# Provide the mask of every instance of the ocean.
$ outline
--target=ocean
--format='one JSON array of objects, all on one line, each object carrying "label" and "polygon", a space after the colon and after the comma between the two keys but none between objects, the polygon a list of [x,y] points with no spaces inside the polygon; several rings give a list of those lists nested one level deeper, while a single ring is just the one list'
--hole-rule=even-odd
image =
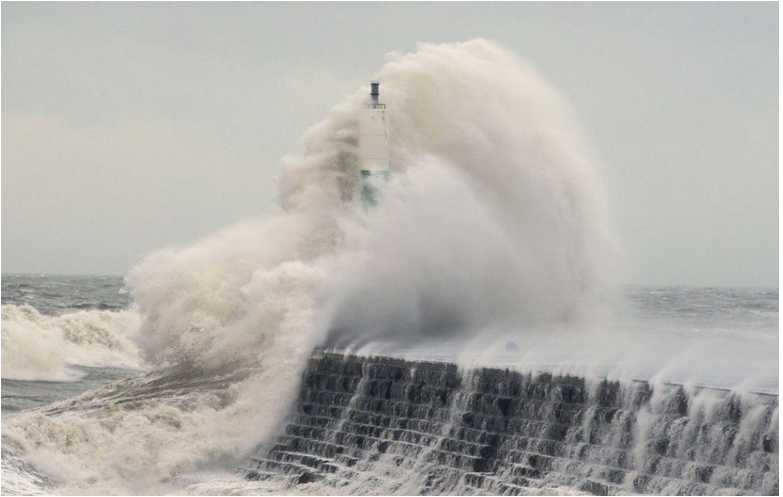
[{"label": "ocean", "polygon": [[[116,344],[132,339],[142,319],[128,317],[137,313],[120,277],[33,275],[2,275],[3,323],[3,370],[2,389],[3,437],[3,495],[74,493],[97,488],[92,484],[65,481],[46,472],[52,461],[41,460],[46,452],[29,451],[34,442],[17,439],[19,431],[4,429],[20,418],[45,416],[62,427],[62,423],[74,423],[68,435],[51,440],[47,449],[54,460],[67,456],[85,459],[76,466],[91,463],[90,445],[116,442],[92,437],[82,424],[96,413],[121,399],[140,403],[137,410],[132,407],[123,412],[126,418],[150,419],[150,405],[159,401],[181,406],[187,397],[208,397],[248,380],[242,372],[220,373],[207,380],[193,381],[199,374],[171,374],[171,382],[164,386],[159,372],[143,362],[132,348],[117,355]],[[717,366],[702,377],[727,388],[747,381],[740,370],[744,369],[758,375],[766,371],[757,364],[777,362],[778,289],[657,286],[624,287],[624,304],[617,319],[636,333],[643,327],[651,334],[678,340],[685,349],[702,342]],[[302,493],[303,489],[289,488],[279,481],[263,482],[246,481],[238,470],[244,463],[241,457],[229,463],[220,455],[215,461],[203,460],[191,467],[171,467],[172,476],[151,486],[153,493],[261,494]],[[38,340],[53,341],[65,349],[55,365],[40,361],[37,372],[29,364],[17,371],[13,369],[16,362],[10,355],[25,347],[38,347]],[[757,376],[753,388],[757,391],[778,394],[777,367],[768,367],[766,376]],[[108,482],[97,489],[111,493],[144,488],[153,482]],[[733,354],[734,346],[744,343],[758,344],[753,355],[744,360]],[[137,463],[120,453],[112,464],[121,475],[123,460],[130,466]],[[166,439],[171,445],[166,450],[193,450],[191,442],[177,448],[176,440]],[[336,493],[312,484],[304,493]],[[149,449],[140,443],[130,450],[160,453],[161,447]],[[265,441],[251,431],[244,435],[255,445]],[[396,355],[411,357],[410,351],[398,346]],[[555,363],[537,364],[533,368],[558,368]],[[723,356],[713,355],[722,342]],[[86,445],[74,454],[73,444]],[[264,405],[248,406],[264,413]],[[507,350],[503,355],[504,367],[509,361]],[[156,402],[140,402],[145,395]],[[141,431],[137,436],[155,436]],[[677,344],[670,344],[666,349],[676,349]],[[168,420],[176,424],[177,415]]]}]

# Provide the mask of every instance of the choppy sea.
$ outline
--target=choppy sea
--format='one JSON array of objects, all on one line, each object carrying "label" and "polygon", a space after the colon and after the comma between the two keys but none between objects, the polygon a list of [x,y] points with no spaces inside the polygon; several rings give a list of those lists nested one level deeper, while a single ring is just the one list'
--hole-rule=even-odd
[{"label": "choppy sea", "polygon": [[[47,480],[47,464],[31,440],[26,448],[24,436],[33,437],[34,433],[14,431],[7,437],[5,427],[10,420],[36,412],[51,413],[54,404],[107,384],[150,373],[133,340],[142,321],[120,277],[103,276],[7,275],[2,276],[2,389],[3,441],[3,494],[47,493],[60,491],[56,479]],[[778,333],[779,295],[777,289],[662,286],[628,286],[613,319],[618,348],[627,347],[637,376],[668,375],[668,380],[697,382],[728,387],[743,383],[749,390],[778,393]],[[509,354],[523,354],[532,367],[558,369],[579,361],[578,353],[590,340],[590,332],[584,342],[562,343],[562,354],[552,353],[553,341],[545,338],[504,348],[504,361],[511,361]],[[70,457],[75,443],[99,443],[86,426],[67,433],[78,441],[62,439],[62,451]],[[209,492],[230,492],[234,481],[229,471],[216,474]],[[202,476],[197,485],[179,489],[184,492],[196,492],[209,476]],[[140,418],[150,419],[149,404],[139,408]],[[204,420],[172,418],[171,423],[198,423]],[[611,360],[602,366],[609,377],[614,372]],[[108,398],[105,392],[89,400],[94,404]],[[449,359],[443,349],[430,356]],[[179,387],[182,392],[191,387],[184,383]],[[534,357],[547,357],[537,364]]]}]

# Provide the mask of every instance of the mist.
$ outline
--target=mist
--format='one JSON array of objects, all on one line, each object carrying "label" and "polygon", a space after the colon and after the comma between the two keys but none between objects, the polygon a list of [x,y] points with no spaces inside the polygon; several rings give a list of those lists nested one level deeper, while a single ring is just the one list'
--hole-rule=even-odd
[{"label": "mist", "polygon": [[453,4],[208,4],[12,3],[3,5],[3,185],[4,271],[123,275],[147,254],[162,247],[190,244],[239,221],[276,214],[278,157],[303,154],[302,130],[322,119],[345,94],[367,84],[389,51],[415,51],[415,41],[442,43],[483,37],[505,46],[534,66],[570,103],[593,152],[592,167],[600,172],[613,225],[624,245],[627,264],[619,277],[623,283],[656,284],[778,286],[778,4],[747,3],[551,4],[543,3]]}]

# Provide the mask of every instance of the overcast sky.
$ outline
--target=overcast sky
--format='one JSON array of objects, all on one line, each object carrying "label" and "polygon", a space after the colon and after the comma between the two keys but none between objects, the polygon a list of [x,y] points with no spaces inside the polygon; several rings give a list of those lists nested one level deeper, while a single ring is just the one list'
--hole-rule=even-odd
[{"label": "overcast sky", "polygon": [[242,219],[269,215],[276,211],[274,178],[281,155],[299,153],[301,133],[322,119],[333,105],[368,82],[386,61],[385,53],[415,51],[417,42],[458,42],[480,37],[499,43],[535,66],[571,105],[601,162],[597,166],[607,191],[614,223],[628,258],[626,283],[778,286],[778,7],[777,3],[234,3],[2,3],[2,272],[123,274],[148,252],[172,244],[190,243]]}]

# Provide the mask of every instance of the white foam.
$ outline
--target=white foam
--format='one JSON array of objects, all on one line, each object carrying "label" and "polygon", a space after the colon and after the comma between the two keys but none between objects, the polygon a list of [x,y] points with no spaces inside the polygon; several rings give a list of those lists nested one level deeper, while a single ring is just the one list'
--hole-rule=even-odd
[{"label": "white foam", "polygon": [[2,469],[2,489],[3,495],[47,495],[47,482],[24,461],[11,453],[4,450],[2,456],[3,460]]},{"label": "white foam", "polygon": [[25,414],[3,423],[4,446],[9,443],[40,469],[66,482],[57,491],[76,493],[151,493],[174,475],[210,462],[240,458],[277,430],[297,393],[301,372],[312,349],[326,339],[360,341],[388,334],[403,340],[415,340],[421,335],[465,333],[474,326],[487,328],[511,322],[525,327],[548,321],[580,322],[589,320],[611,289],[611,264],[616,251],[589,161],[563,103],[535,72],[506,51],[482,39],[464,44],[421,45],[417,53],[395,57],[378,74],[391,117],[393,179],[378,209],[367,213],[356,199],[361,182],[357,162],[358,114],[367,92],[364,88],[334,108],[328,117],[305,135],[305,156],[284,158],[279,184],[282,213],[267,220],[244,222],[188,247],[173,247],[150,255],[125,278],[144,321],[136,337],[141,356],[152,365],[190,364],[198,371],[252,368],[256,373],[228,388],[227,398],[196,390],[183,401],[161,394],[119,404],[91,405],[89,414],[71,406],[60,416]]},{"label": "white foam", "polygon": [[2,375],[3,379],[65,381],[77,379],[80,375],[68,365],[97,366],[109,366],[129,368],[140,368],[138,352],[130,337],[138,329],[142,318],[133,311],[112,312],[108,311],[84,311],[58,316],[44,316],[29,305],[2,305]]}]

